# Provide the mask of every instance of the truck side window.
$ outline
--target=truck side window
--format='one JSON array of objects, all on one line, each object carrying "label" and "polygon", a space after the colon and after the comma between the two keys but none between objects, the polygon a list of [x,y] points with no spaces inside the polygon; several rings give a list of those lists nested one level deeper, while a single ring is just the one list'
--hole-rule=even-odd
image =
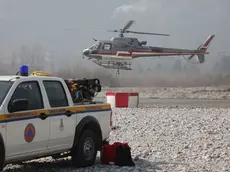
[{"label": "truck side window", "polygon": [[68,101],[66,96],[65,91],[61,83],[62,82],[56,81],[43,81],[49,101],[51,107],[59,107],[68,106]]},{"label": "truck side window", "polygon": [[12,102],[17,99],[27,99],[29,103],[28,109],[27,110],[43,109],[44,107],[43,101],[42,98],[41,91],[39,85],[37,81],[30,81],[26,82],[23,82],[18,85],[14,92],[8,105],[8,111],[11,112],[12,112],[11,109]]}]

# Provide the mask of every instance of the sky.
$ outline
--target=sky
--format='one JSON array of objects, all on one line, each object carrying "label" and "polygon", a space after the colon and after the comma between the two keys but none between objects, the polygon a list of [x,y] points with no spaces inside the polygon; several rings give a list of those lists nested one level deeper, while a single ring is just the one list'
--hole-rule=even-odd
[{"label": "sky", "polygon": [[[114,0],[32,0],[0,0],[0,52],[7,54],[13,51],[23,45],[41,44],[46,50],[59,56],[67,56],[81,60],[82,56],[81,53],[84,48],[92,45],[94,42],[92,38],[99,39],[110,39],[118,34],[109,32],[109,33],[97,30],[106,29],[121,29],[128,20],[135,20],[135,24],[129,30],[152,32],[165,33],[171,34],[171,37],[165,37],[141,35],[131,35],[138,37],[141,41],[145,40],[148,41],[148,45],[192,49],[197,48],[211,34],[217,35],[209,49],[210,55],[209,59],[217,60],[216,55],[220,52],[225,52],[230,54],[230,33],[230,24],[229,20],[230,12],[230,0]],[[136,60],[136,64],[141,63],[142,66],[152,66],[155,60],[149,59],[145,60]],[[85,60],[84,63],[93,64]],[[66,29],[76,29],[74,30],[64,30]]]}]

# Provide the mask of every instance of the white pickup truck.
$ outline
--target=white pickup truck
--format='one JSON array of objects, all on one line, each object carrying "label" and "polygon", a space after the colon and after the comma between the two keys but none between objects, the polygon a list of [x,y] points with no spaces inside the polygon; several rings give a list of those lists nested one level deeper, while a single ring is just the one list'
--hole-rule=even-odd
[{"label": "white pickup truck", "polygon": [[98,151],[100,151],[102,147],[102,143],[109,138],[112,124],[112,113],[110,104],[99,103],[84,105],[76,105],[73,101],[68,86],[62,78],[49,76],[0,76],[0,171],[4,168],[6,164],[12,163],[16,163],[47,156],[52,156],[54,157],[64,152],[69,152],[72,157],[72,162],[75,167],[84,167],[93,165]]}]

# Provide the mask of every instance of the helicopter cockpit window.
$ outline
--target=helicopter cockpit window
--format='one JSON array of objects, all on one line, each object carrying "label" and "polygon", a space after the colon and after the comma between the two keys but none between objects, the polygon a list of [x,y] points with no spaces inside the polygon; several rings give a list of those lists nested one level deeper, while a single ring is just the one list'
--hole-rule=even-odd
[{"label": "helicopter cockpit window", "polygon": [[89,48],[94,49],[99,49],[101,47],[101,43],[99,42],[98,42],[91,47]]},{"label": "helicopter cockpit window", "polygon": [[101,44],[102,43],[98,42],[95,47],[95,49],[100,49],[101,45]]},{"label": "helicopter cockpit window", "polygon": [[111,48],[111,44],[104,44],[103,49],[106,50],[110,50]]}]

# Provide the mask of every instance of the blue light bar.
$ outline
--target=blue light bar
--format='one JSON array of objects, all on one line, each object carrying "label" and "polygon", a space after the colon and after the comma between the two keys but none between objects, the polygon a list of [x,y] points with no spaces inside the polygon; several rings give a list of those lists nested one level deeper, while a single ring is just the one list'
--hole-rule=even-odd
[{"label": "blue light bar", "polygon": [[24,65],[23,65],[21,66],[20,67],[20,75],[23,76],[28,76],[29,70],[28,71],[28,66]]}]

